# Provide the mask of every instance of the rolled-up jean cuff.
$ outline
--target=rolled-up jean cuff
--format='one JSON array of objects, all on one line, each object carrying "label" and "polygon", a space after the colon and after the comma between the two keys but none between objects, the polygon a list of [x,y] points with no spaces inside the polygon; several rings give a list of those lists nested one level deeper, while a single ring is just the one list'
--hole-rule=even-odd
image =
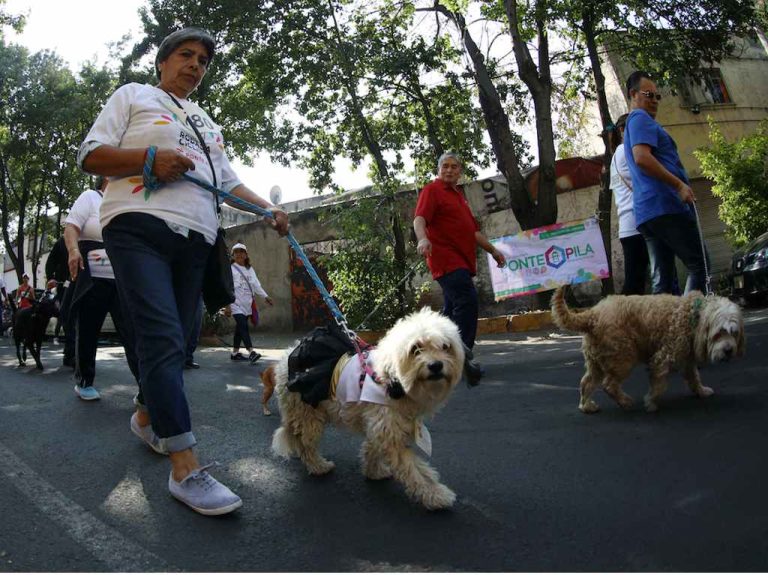
[{"label": "rolled-up jean cuff", "polygon": [[177,452],[192,448],[197,444],[196,439],[191,431],[167,438],[159,438],[159,446],[169,452]]},{"label": "rolled-up jean cuff", "polygon": [[140,401],[137,394],[133,399],[133,402],[137,409],[142,412],[148,412],[147,408],[144,404],[140,402]]}]

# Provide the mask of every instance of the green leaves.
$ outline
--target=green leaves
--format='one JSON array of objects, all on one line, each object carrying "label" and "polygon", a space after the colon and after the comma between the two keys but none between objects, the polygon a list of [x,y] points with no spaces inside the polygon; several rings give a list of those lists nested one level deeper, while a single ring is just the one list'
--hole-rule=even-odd
[{"label": "green leaves", "polygon": [[732,142],[727,140],[714,122],[710,121],[710,146],[694,152],[701,165],[703,174],[714,182],[712,192],[720,201],[719,214],[726,226],[728,236],[736,247],[742,246],[768,230],[768,121],[763,121],[754,133]]}]

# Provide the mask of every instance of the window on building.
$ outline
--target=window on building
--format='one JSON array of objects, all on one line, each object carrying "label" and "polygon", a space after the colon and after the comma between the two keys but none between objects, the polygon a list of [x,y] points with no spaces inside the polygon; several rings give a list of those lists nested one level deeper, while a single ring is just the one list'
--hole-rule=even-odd
[{"label": "window on building", "polygon": [[729,104],[734,103],[728,90],[719,68],[712,68],[703,71],[698,79],[689,78],[680,83],[680,94],[683,105],[692,107],[702,105],[710,105]]},{"label": "window on building", "polygon": [[723,80],[722,75],[719,69],[714,68],[705,71],[702,81],[703,91],[709,102],[717,104],[726,104],[732,102],[725,84]]}]

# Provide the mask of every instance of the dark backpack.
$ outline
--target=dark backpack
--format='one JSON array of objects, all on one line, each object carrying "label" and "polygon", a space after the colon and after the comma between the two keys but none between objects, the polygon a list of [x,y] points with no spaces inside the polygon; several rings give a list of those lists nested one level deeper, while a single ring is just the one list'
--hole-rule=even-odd
[{"label": "dark backpack", "polygon": [[288,359],[289,379],[287,388],[291,391],[300,393],[302,401],[315,407],[322,401],[329,398],[331,379],[335,365],[341,356],[348,353],[355,353],[355,347],[338,325],[334,324],[329,324],[323,327],[317,327],[300,341],[299,345],[292,351]]}]

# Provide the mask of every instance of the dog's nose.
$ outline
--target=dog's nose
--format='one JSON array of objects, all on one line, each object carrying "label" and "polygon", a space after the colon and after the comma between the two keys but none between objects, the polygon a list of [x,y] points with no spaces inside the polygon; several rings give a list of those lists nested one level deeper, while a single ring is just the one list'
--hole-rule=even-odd
[{"label": "dog's nose", "polygon": [[440,373],[443,369],[443,362],[438,360],[439,361],[434,361],[429,363],[428,366],[429,371],[433,373]]},{"label": "dog's nose", "polygon": [[730,360],[734,352],[733,348],[732,348],[729,347],[724,349],[725,358],[726,360]]}]

